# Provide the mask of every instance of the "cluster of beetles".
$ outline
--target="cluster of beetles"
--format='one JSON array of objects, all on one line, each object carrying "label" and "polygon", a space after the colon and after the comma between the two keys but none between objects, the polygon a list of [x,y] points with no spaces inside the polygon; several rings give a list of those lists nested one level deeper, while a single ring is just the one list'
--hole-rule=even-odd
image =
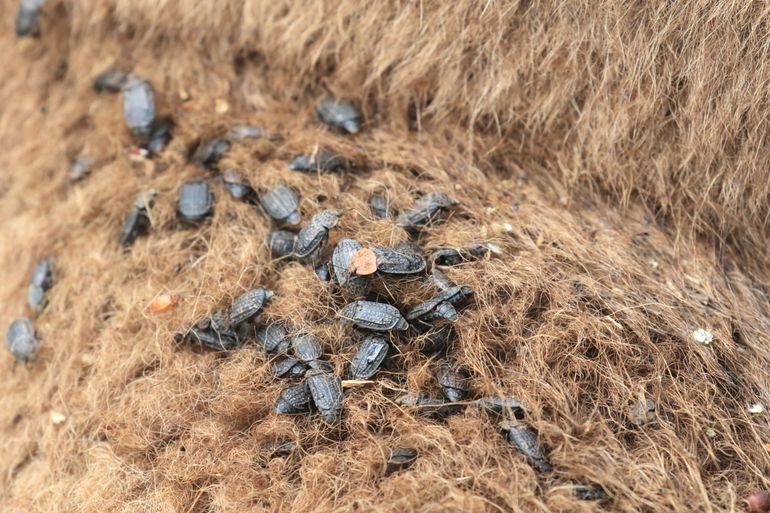
[{"label": "cluster of beetles", "polygon": [[[411,241],[395,247],[366,246],[352,239],[341,239],[330,253],[326,245],[330,231],[336,228],[343,213],[333,210],[318,211],[303,225],[297,191],[282,183],[266,191],[256,191],[236,169],[218,170],[218,162],[234,143],[265,135],[260,127],[241,125],[233,127],[227,134],[203,141],[190,153],[190,161],[218,173],[218,180],[232,197],[258,207],[275,224],[266,241],[273,257],[298,261],[313,267],[319,279],[333,282],[348,302],[339,311],[340,320],[362,332],[362,340],[349,365],[348,376],[354,380],[369,380],[377,374],[391,350],[388,332],[411,330],[424,338],[423,354],[443,353],[455,333],[452,323],[474,295],[472,288],[451,282],[440,269],[501,252],[494,244],[480,243],[464,248],[440,248],[424,258],[422,249]],[[282,322],[259,323],[259,315],[272,299],[274,292],[259,287],[239,295],[225,310],[216,311],[178,332],[175,339],[219,351],[233,350],[252,338],[263,351],[277,355],[274,375],[294,383],[281,390],[274,408],[277,414],[302,414],[316,411],[329,426],[339,425],[343,408],[343,381],[324,357],[320,342],[312,333],[290,333]],[[501,396],[467,400],[470,390],[468,372],[447,359],[436,370],[436,379],[443,393],[443,398],[411,393],[395,399],[396,403],[430,416],[445,417],[471,405],[503,418],[499,424],[509,441],[539,473],[553,470],[544,447],[538,441],[537,433],[525,423],[526,409],[516,398]],[[156,117],[154,88],[147,80],[112,67],[95,78],[93,86],[97,92],[122,93],[125,123],[143,154],[150,158],[162,152],[173,136],[174,123],[170,118]],[[438,222],[458,204],[444,193],[430,192],[416,200],[413,206],[397,214],[385,194],[377,193],[368,198],[370,209],[377,218],[390,219],[413,235],[432,223]],[[436,294],[405,313],[370,294],[371,277],[375,274],[384,279],[427,274]],[[207,180],[195,180],[180,185],[176,209],[181,222],[194,225],[204,223],[214,212],[214,195]],[[351,102],[327,97],[316,108],[318,119],[339,134],[357,134],[361,128],[361,114]],[[155,192],[137,196],[126,215],[117,242],[127,248],[148,231]],[[17,362],[34,361],[40,344],[31,319],[22,317],[11,324],[6,333],[6,345]],[[287,164],[291,171],[344,173],[350,165],[347,159],[323,148],[310,154],[300,155]],[[53,284],[52,259],[46,258],[35,266],[28,289],[28,304],[38,314],[47,304],[47,292]],[[385,474],[408,467],[419,457],[413,447],[392,448]],[[581,500],[603,500],[609,496],[598,486],[577,486],[576,495]],[[26,1],[20,19],[31,19]],[[82,168],[82,160],[72,164]]]}]

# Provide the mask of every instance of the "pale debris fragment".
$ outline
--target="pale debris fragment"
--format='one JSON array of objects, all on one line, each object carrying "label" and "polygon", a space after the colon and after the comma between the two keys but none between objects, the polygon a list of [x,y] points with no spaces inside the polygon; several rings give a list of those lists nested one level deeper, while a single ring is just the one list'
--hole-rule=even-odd
[{"label": "pale debris fragment", "polygon": [[361,248],[352,255],[347,270],[354,275],[361,276],[370,275],[377,271],[378,267],[377,258],[373,250],[369,248]]},{"label": "pale debris fragment", "polygon": [[218,114],[224,114],[228,112],[230,108],[229,104],[226,100],[221,98],[217,98],[216,100],[215,98],[215,112]]},{"label": "pale debris fragment", "polygon": [[694,331],[692,335],[694,340],[699,343],[706,345],[712,344],[714,336],[710,331],[700,328]]},{"label": "pale debris fragment", "polygon": [[361,386],[376,383],[376,381],[371,380],[351,379],[346,380],[341,381],[343,388],[349,388]]},{"label": "pale debris fragment", "polygon": [[149,303],[147,308],[150,313],[163,313],[168,312],[174,309],[178,302],[178,296],[167,292],[162,292],[154,297]]},{"label": "pale debris fragment", "polygon": [[656,418],[655,409],[656,411],[655,403],[650,399],[646,399],[642,397],[634,402],[630,407],[629,412],[629,417],[632,423],[638,426],[641,426],[654,421]]},{"label": "pale debris fragment", "polygon": [[761,403],[756,403],[752,405],[748,408],[748,412],[752,414],[759,414],[764,412],[765,408],[763,404]]},{"label": "pale debris fragment", "polygon": [[84,353],[80,355],[80,360],[83,365],[90,366],[94,365],[96,362],[96,358],[93,354],[89,353]]},{"label": "pale debris fragment", "polygon": [[51,422],[55,425],[57,425],[61,424],[66,420],[66,416],[63,414],[59,412],[52,410],[50,413]]},{"label": "pale debris fragment", "polygon": [[498,233],[509,233],[513,231],[513,225],[510,223],[496,223],[492,225],[493,230]]},{"label": "pale debris fragment", "polygon": [[128,157],[131,162],[141,163],[145,161],[149,155],[149,153],[146,149],[137,147],[131,147],[128,151]]}]

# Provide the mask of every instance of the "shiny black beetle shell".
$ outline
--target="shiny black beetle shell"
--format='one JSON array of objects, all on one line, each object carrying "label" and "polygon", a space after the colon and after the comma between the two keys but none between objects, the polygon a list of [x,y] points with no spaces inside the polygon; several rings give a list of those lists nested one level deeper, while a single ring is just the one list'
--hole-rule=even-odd
[{"label": "shiny black beetle shell", "polygon": [[40,31],[38,17],[38,9],[30,8],[22,4],[18,8],[15,21],[15,29],[17,37],[34,37],[38,35]]},{"label": "shiny black beetle shell", "polygon": [[190,222],[200,222],[213,213],[213,203],[214,199],[208,184],[203,181],[192,181],[183,184],[179,191],[178,210],[183,219]]},{"label": "shiny black beetle shell", "polygon": [[332,98],[326,98],[317,106],[317,112],[320,118],[324,123],[337,129],[352,134],[358,133],[360,127],[360,114],[354,105],[349,101]]},{"label": "shiny black beetle shell", "polygon": [[440,318],[445,318],[449,320],[455,320],[458,314],[453,306],[462,304],[465,300],[473,294],[473,290],[465,286],[454,286],[440,293],[429,300],[417,305],[407,314],[406,318],[411,321],[416,320],[430,321]]},{"label": "shiny black beetle shell", "polygon": [[375,216],[381,219],[387,219],[393,217],[393,210],[389,200],[385,195],[379,194],[373,194],[369,200],[369,205],[372,212]]},{"label": "shiny black beetle shell", "polygon": [[320,343],[316,337],[307,333],[301,333],[292,337],[292,347],[295,357],[301,361],[307,363],[320,359],[322,355],[322,348]]},{"label": "shiny black beetle shell", "polygon": [[325,150],[321,150],[314,154],[306,154],[298,156],[288,164],[288,168],[293,171],[302,171],[306,172],[323,171],[333,171],[338,172],[347,169],[348,164],[345,158],[341,156]]},{"label": "shiny black beetle shell", "polygon": [[13,356],[16,361],[20,361],[27,362],[35,359],[39,345],[32,322],[26,318],[20,318],[11,323],[6,333],[6,346]]},{"label": "shiny black beetle shell", "polygon": [[192,160],[204,167],[211,169],[215,168],[217,163],[230,148],[230,143],[227,139],[220,137],[215,137],[211,139],[200,143],[196,149],[192,156]]},{"label": "shiny black beetle shell", "polygon": [[32,277],[30,280],[30,284],[45,290],[43,291],[50,289],[53,284],[53,275],[52,271],[53,263],[50,258],[44,258],[43,260],[39,261],[32,272]]},{"label": "shiny black beetle shell", "polygon": [[347,297],[364,297],[369,288],[370,280],[365,276],[351,275],[348,268],[352,257],[357,251],[363,248],[361,244],[354,240],[350,239],[343,239],[338,242],[332,255],[332,266],[336,280],[340,287]]},{"label": "shiny black beetle shell", "polygon": [[255,191],[248,182],[236,169],[229,168],[222,172],[221,179],[225,187],[234,199],[245,201],[252,202],[255,195]]},{"label": "shiny black beetle shell", "polygon": [[406,330],[409,326],[398,309],[391,305],[383,303],[364,301],[355,301],[345,306],[341,312],[341,316],[344,322],[352,324],[360,328],[367,329],[374,331],[387,331],[392,329],[401,330]]},{"label": "shiny black beetle shell", "polygon": [[538,441],[537,433],[529,427],[518,421],[512,420],[501,422],[501,428],[505,430],[508,442],[513,445],[525,456],[528,461],[537,471],[542,473],[551,471],[552,467],[543,448]]},{"label": "shiny black beetle shell", "polygon": [[451,401],[455,402],[463,400],[470,389],[467,374],[464,370],[455,367],[449,364],[444,364],[439,369],[437,375],[437,380],[447,398]]},{"label": "shiny black beetle shell", "polygon": [[274,366],[274,372],[277,378],[278,377],[298,378],[304,376],[307,369],[305,365],[294,357],[285,357],[278,361]]},{"label": "shiny black beetle shell", "polygon": [[407,468],[415,462],[418,456],[418,451],[413,448],[396,448],[391,450],[391,453],[386,466],[385,475],[389,475],[393,472]]},{"label": "shiny black beetle shell", "polygon": [[288,256],[293,254],[295,244],[297,237],[296,233],[284,230],[277,230],[270,233],[268,237],[268,244],[270,248],[272,256],[278,258]]},{"label": "shiny black beetle shell", "polygon": [[227,314],[222,311],[217,311],[210,315],[199,320],[188,332],[186,338],[191,342],[219,351],[226,351],[234,349],[240,346],[242,342],[237,333],[228,325]]},{"label": "shiny black beetle shell", "polygon": [[427,194],[418,200],[412,208],[405,211],[398,217],[397,222],[398,225],[408,230],[417,230],[433,221],[443,212],[455,204],[455,201],[449,198],[446,194],[433,192]]},{"label": "shiny black beetle shell", "polygon": [[290,347],[290,341],[286,330],[282,324],[278,323],[272,323],[267,325],[258,327],[255,334],[257,342],[262,349],[269,353],[279,353],[284,352]]},{"label": "shiny black beetle shell", "polygon": [[282,414],[294,414],[309,411],[311,397],[304,384],[287,387],[281,391],[275,406],[275,412]]},{"label": "shiny black beetle shell", "polygon": [[387,339],[381,336],[375,335],[369,335],[364,340],[359,347],[350,364],[350,373],[352,378],[357,379],[369,379],[377,373],[388,355],[389,345]]},{"label": "shiny black beetle shell", "polygon": [[118,242],[122,246],[127,247],[133,244],[138,237],[146,233],[150,226],[150,219],[145,209],[133,205],[126,216],[120,233]]},{"label": "shiny black beetle shell", "polygon": [[421,255],[398,249],[382,247],[374,247],[373,251],[376,257],[377,266],[377,270],[382,273],[396,275],[408,275],[422,273],[426,268],[426,261]]},{"label": "shiny black beetle shell", "polygon": [[342,408],[343,398],[343,392],[340,378],[322,370],[312,369],[306,373],[306,386],[312,397],[314,402],[322,417],[328,424],[333,425],[339,423]]},{"label": "shiny black beetle shell", "polygon": [[229,310],[230,326],[236,326],[253,318],[258,315],[267,302],[273,297],[273,292],[262,288],[258,288],[246,292],[242,294],[233,301]]},{"label": "shiny black beetle shell", "polygon": [[154,91],[151,85],[146,80],[132,76],[127,79],[122,88],[124,103],[124,118],[127,126],[132,133],[136,136],[148,136],[155,120],[155,102]]},{"label": "shiny black beetle shell", "polygon": [[151,127],[149,132],[148,141],[144,147],[152,155],[157,155],[161,153],[172,139],[174,123],[170,118],[163,118],[154,122]]},{"label": "shiny black beetle shell", "polygon": [[301,220],[301,216],[299,212],[299,196],[293,189],[284,184],[279,184],[267,192],[259,195],[259,202],[266,213],[273,219],[280,222],[284,222],[290,225],[297,225]]},{"label": "shiny black beetle shell", "polygon": [[306,225],[300,230],[295,243],[294,252],[297,257],[304,258],[309,256],[321,247],[328,237],[328,231],[336,226],[339,220],[340,216],[339,212],[328,210],[324,210],[314,215]]},{"label": "shiny black beetle shell", "polygon": [[53,283],[52,268],[52,259],[46,258],[37,263],[33,271],[28,288],[28,303],[32,309],[38,312],[42,311],[46,304],[45,294],[51,287]]}]

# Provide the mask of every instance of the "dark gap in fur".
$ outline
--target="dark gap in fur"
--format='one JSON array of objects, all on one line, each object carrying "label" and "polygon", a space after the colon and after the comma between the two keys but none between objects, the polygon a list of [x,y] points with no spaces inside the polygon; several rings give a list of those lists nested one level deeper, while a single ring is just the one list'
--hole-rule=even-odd
[{"label": "dark gap in fur", "polygon": [[10,475],[10,479],[13,480],[24,468],[30,464],[33,458],[37,455],[38,451],[37,444],[33,449],[26,454],[24,456],[21,461],[17,463],[11,468]]},{"label": "dark gap in fur", "polygon": [[542,321],[542,317],[548,310],[551,303],[551,299],[547,290],[541,288],[536,291],[533,299],[524,314],[525,319],[522,326],[521,333],[526,336],[531,336],[535,334]]},{"label": "dark gap in fur", "polygon": [[420,108],[413,97],[409,102],[406,115],[407,119],[407,127],[410,132],[419,132],[421,129],[421,112]]},{"label": "dark gap in fur", "polygon": [[726,473],[742,466],[740,454],[724,444],[716,445],[713,457],[708,457],[706,451],[701,451],[701,457],[705,460],[703,468],[703,472],[708,473]]},{"label": "dark gap in fur", "polygon": [[232,418],[230,427],[235,431],[244,431],[255,424],[259,423],[263,419],[269,416],[272,411],[272,405],[266,405],[264,407],[247,412],[233,412],[236,414],[231,417]]},{"label": "dark gap in fur", "polygon": [[58,81],[62,80],[66,77],[69,65],[67,60],[63,58],[58,65],[54,74],[54,80]]},{"label": "dark gap in fur", "polygon": [[[189,265],[193,264],[209,252],[208,237],[208,233],[196,231],[194,228],[182,223],[176,221],[174,227],[171,227],[169,231],[188,231],[191,237],[186,240],[187,246],[182,248],[188,256],[186,264]],[[204,224],[204,227],[210,223],[210,220]]]},{"label": "dark gap in fur", "polygon": [[580,345],[582,349],[582,354],[590,360],[596,359],[599,355],[599,350],[593,340],[589,339],[582,340]]},{"label": "dark gap in fur", "polygon": [[490,353],[489,359],[499,364],[490,367],[494,372],[495,377],[503,374],[507,363],[516,361],[518,356],[516,348],[512,346],[502,348],[500,346]]},{"label": "dark gap in fur", "polygon": [[717,357],[717,361],[723,371],[723,375],[711,375],[715,385],[723,392],[725,397],[740,397],[742,391],[747,389],[737,370],[729,359],[720,354]]},{"label": "dark gap in fur", "polygon": [[731,320],[731,337],[734,343],[741,346],[745,347],[746,343],[741,331],[735,321],[736,320]]},{"label": "dark gap in fur", "polygon": [[685,104],[686,102],[687,81],[685,77],[681,76],[673,76],[671,83],[670,92],[667,97],[667,107],[664,116],[667,118],[673,118],[677,115],[680,105]]},{"label": "dark gap in fur", "polygon": [[115,297],[110,295],[103,301],[99,308],[97,312],[97,317],[104,323],[111,319],[117,311]]},{"label": "dark gap in fur", "polygon": [[668,217],[668,210],[663,204],[659,202],[655,202],[652,206],[652,214],[655,220],[656,224],[665,224]]},{"label": "dark gap in fur", "polygon": [[405,170],[413,177],[420,180],[431,180],[431,178],[426,176],[423,172],[422,170],[416,168],[410,167],[409,167]]},{"label": "dark gap in fur", "polygon": [[650,233],[646,231],[635,233],[632,237],[632,243],[636,245],[640,245],[647,244],[649,239]]},{"label": "dark gap in fur", "polygon": [[128,379],[124,382],[123,386],[124,388],[128,386],[133,382],[140,379],[147,377],[159,369],[160,365],[160,360],[154,359],[149,362],[143,362],[134,372],[129,375]]},{"label": "dark gap in fur", "polygon": [[200,480],[192,485],[192,489],[194,493],[194,497],[193,501],[184,511],[187,513],[214,513],[214,505],[210,493],[206,491],[206,488],[216,483],[216,480],[210,479],[205,480]]},{"label": "dark gap in fur", "polygon": [[263,57],[259,52],[251,50],[240,50],[233,59],[233,67],[236,74],[240,76],[243,75],[247,65],[253,65],[264,59]]},{"label": "dark gap in fur", "polygon": [[393,427],[391,422],[385,419],[379,415],[370,419],[369,419],[366,425],[366,429],[371,433],[381,436],[385,437],[389,437],[393,435],[395,431]]},{"label": "dark gap in fur", "polygon": [[145,453],[146,459],[150,462],[156,461],[162,454],[170,450],[175,449],[175,445],[182,437],[185,431],[180,429],[179,431],[164,437],[160,438],[150,445]]}]

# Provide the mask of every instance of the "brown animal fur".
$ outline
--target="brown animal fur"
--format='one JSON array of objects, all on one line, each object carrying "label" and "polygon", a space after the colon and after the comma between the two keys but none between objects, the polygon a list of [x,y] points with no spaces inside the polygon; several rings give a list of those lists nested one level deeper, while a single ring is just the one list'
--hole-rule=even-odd
[{"label": "brown animal fur", "polygon": [[[34,322],[44,344],[38,361],[12,373],[10,356],[3,357],[0,482],[3,511],[597,511],[600,506],[574,500],[573,485],[597,482],[613,495],[605,507],[613,511],[732,511],[746,492],[767,487],[767,417],[746,412],[752,402],[770,403],[766,370],[769,361],[767,275],[746,271],[729,250],[717,261],[712,245],[658,222],[633,196],[689,225],[721,237],[740,235],[736,248],[751,249],[766,228],[768,185],[761,53],[767,39],[760,5],[723,3],[696,9],[692,3],[639,5],[530,2],[526,4],[352,2],[199,2],[191,13],[184,2],[117,1],[47,4],[42,40],[17,40],[11,33],[14,5],[0,6],[5,76],[1,84],[0,266],[7,274],[0,286],[1,325],[27,312],[24,302],[28,277],[37,258],[55,257],[55,281],[48,308]],[[174,213],[177,189],[184,179],[212,177],[186,160],[194,141],[241,122],[258,123],[274,136],[236,145],[220,165],[238,167],[257,188],[284,181],[301,192],[304,219],[325,207],[344,212],[330,243],[346,236],[377,245],[407,241],[406,232],[370,215],[366,201],[372,191],[387,190],[399,210],[411,204],[419,191],[445,191],[461,203],[446,222],[426,231],[419,240],[426,248],[484,240],[500,245],[505,254],[449,270],[450,279],[476,289],[476,298],[461,314],[451,354],[472,373],[473,397],[506,392],[524,401],[556,470],[539,477],[503,439],[492,416],[470,409],[443,422],[423,418],[393,401],[407,390],[438,394],[434,361],[418,354],[416,341],[405,342],[377,383],[346,390],[342,425],[325,428],[316,415],[285,417],[270,411],[283,384],[270,377],[271,359],[250,345],[224,356],[173,343],[173,333],[257,284],[277,292],[264,315],[316,333],[340,373],[353,355],[349,330],[335,320],[341,303],[307,266],[271,260],[264,242],[270,226],[264,216],[215,187],[215,216],[200,229],[180,229]],[[175,115],[175,139],[162,157],[146,166],[129,163],[120,97],[93,93],[90,79],[116,61],[149,78],[158,92],[162,112]],[[340,137],[319,126],[312,111],[326,89],[363,101],[367,122],[359,137]],[[115,243],[123,216],[138,192],[158,189],[151,233],[125,253]],[[357,161],[358,171],[346,175],[293,173],[285,167],[290,157],[317,146],[329,147]],[[429,297],[432,289],[413,278],[378,282],[378,287],[405,308]],[[391,447],[416,447],[421,455],[409,470],[380,476]],[[83,151],[98,161],[90,177],[73,185],[66,177],[68,159]],[[179,307],[169,315],[150,315],[144,308],[161,289],[180,295]],[[655,401],[656,419],[641,427],[630,421],[630,405],[645,398]],[[274,443],[293,440],[300,448],[289,457],[269,459]],[[702,326],[716,335],[711,347],[695,344],[691,331]],[[226,115],[214,114],[214,99],[226,97],[232,107]],[[51,422],[52,410],[67,416],[61,425]],[[192,98],[184,104],[176,92],[183,86]]]},{"label": "brown animal fur", "polygon": [[540,1],[480,2],[469,0],[450,2],[409,2],[338,0],[217,1],[197,2],[193,10],[187,0],[116,0],[85,3],[83,18],[95,11],[113,12],[122,23],[153,41],[195,41],[216,59],[252,52],[272,70],[286,71],[273,83],[278,94],[324,86],[365,102],[369,114],[381,113],[398,126],[413,125],[429,128],[459,121],[496,136],[489,144],[473,141],[486,154],[515,152],[516,161],[525,168],[540,164],[569,184],[598,188],[626,206],[636,194],[658,214],[675,220],[681,230],[693,229],[722,241],[733,242],[752,253],[764,247],[768,228],[770,183],[766,112],[770,109],[766,80],[770,14],[763,2],[643,2]]}]

